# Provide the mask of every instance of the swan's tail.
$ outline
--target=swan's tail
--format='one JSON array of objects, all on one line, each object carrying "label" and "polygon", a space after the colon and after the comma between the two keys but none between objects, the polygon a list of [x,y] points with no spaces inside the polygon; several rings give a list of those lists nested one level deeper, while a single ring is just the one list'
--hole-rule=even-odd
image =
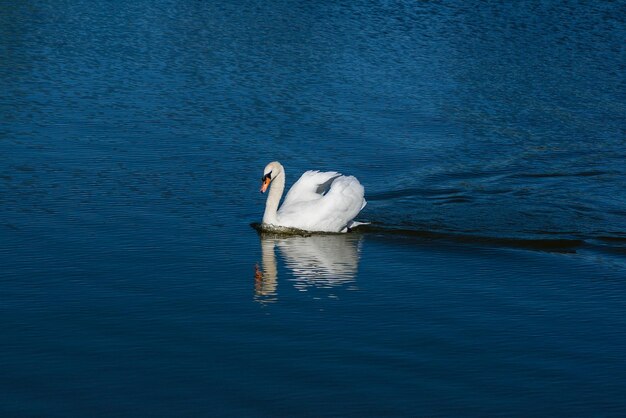
[{"label": "swan's tail", "polygon": [[369,225],[370,223],[371,222],[366,222],[350,221],[342,232],[348,232],[357,227],[363,225]]}]

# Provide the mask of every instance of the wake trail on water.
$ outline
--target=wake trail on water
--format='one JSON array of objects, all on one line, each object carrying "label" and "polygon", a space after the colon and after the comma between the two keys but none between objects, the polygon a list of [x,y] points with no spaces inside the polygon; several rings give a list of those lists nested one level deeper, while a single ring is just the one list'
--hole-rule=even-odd
[{"label": "wake trail on water", "polygon": [[[532,250],[539,251],[565,253],[575,253],[579,250],[586,249],[593,249],[612,254],[626,256],[626,236],[617,236],[603,235],[583,237],[564,236],[556,238],[530,238],[503,236],[496,236],[438,231],[396,226],[376,222],[357,226],[349,234],[376,235],[406,237],[411,237],[423,240],[446,242],[471,245]],[[249,224],[261,234],[270,234],[276,236],[285,236],[344,235],[340,233],[317,232],[307,231],[292,228],[278,227],[266,225],[259,223]]]}]

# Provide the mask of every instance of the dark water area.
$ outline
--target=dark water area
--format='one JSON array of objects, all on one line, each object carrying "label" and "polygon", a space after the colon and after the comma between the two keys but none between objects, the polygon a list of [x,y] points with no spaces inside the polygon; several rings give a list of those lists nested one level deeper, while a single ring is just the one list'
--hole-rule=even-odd
[{"label": "dark water area", "polygon": [[[622,2],[515,2],[511,4],[444,2],[164,2],[0,1],[0,374],[0,416],[538,416],[622,416],[626,414],[626,53],[626,4]],[[356,176],[364,186],[368,204],[357,219],[372,223],[346,235],[284,236],[258,233],[249,224],[261,221],[265,200],[257,191],[264,166],[274,159],[285,165],[288,188],[305,169],[334,170]]]}]

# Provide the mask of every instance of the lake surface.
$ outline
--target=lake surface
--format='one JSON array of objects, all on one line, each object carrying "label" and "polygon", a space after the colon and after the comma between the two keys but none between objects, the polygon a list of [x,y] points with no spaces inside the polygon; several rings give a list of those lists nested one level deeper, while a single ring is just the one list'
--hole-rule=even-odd
[{"label": "lake surface", "polygon": [[[626,415],[626,16],[624,2],[515,2],[510,5],[451,2],[233,2],[171,1],[99,2],[79,1],[0,2],[0,415],[5,416],[622,416]],[[266,196],[258,194],[263,167],[274,159],[284,163],[288,187],[307,169],[334,170],[357,176],[365,187],[368,204],[358,219],[372,224],[347,235],[279,236],[259,233],[249,225],[261,220]]]}]

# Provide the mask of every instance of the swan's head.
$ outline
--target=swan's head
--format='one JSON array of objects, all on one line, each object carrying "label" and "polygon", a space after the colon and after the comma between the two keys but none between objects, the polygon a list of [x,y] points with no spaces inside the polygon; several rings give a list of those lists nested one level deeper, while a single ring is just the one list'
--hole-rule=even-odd
[{"label": "swan's head", "polygon": [[262,179],[262,185],[260,189],[261,193],[264,193],[267,189],[272,181],[280,174],[283,172],[283,166],[279,162],[275,161],[270,163],[265,167],[264,172]]}]

